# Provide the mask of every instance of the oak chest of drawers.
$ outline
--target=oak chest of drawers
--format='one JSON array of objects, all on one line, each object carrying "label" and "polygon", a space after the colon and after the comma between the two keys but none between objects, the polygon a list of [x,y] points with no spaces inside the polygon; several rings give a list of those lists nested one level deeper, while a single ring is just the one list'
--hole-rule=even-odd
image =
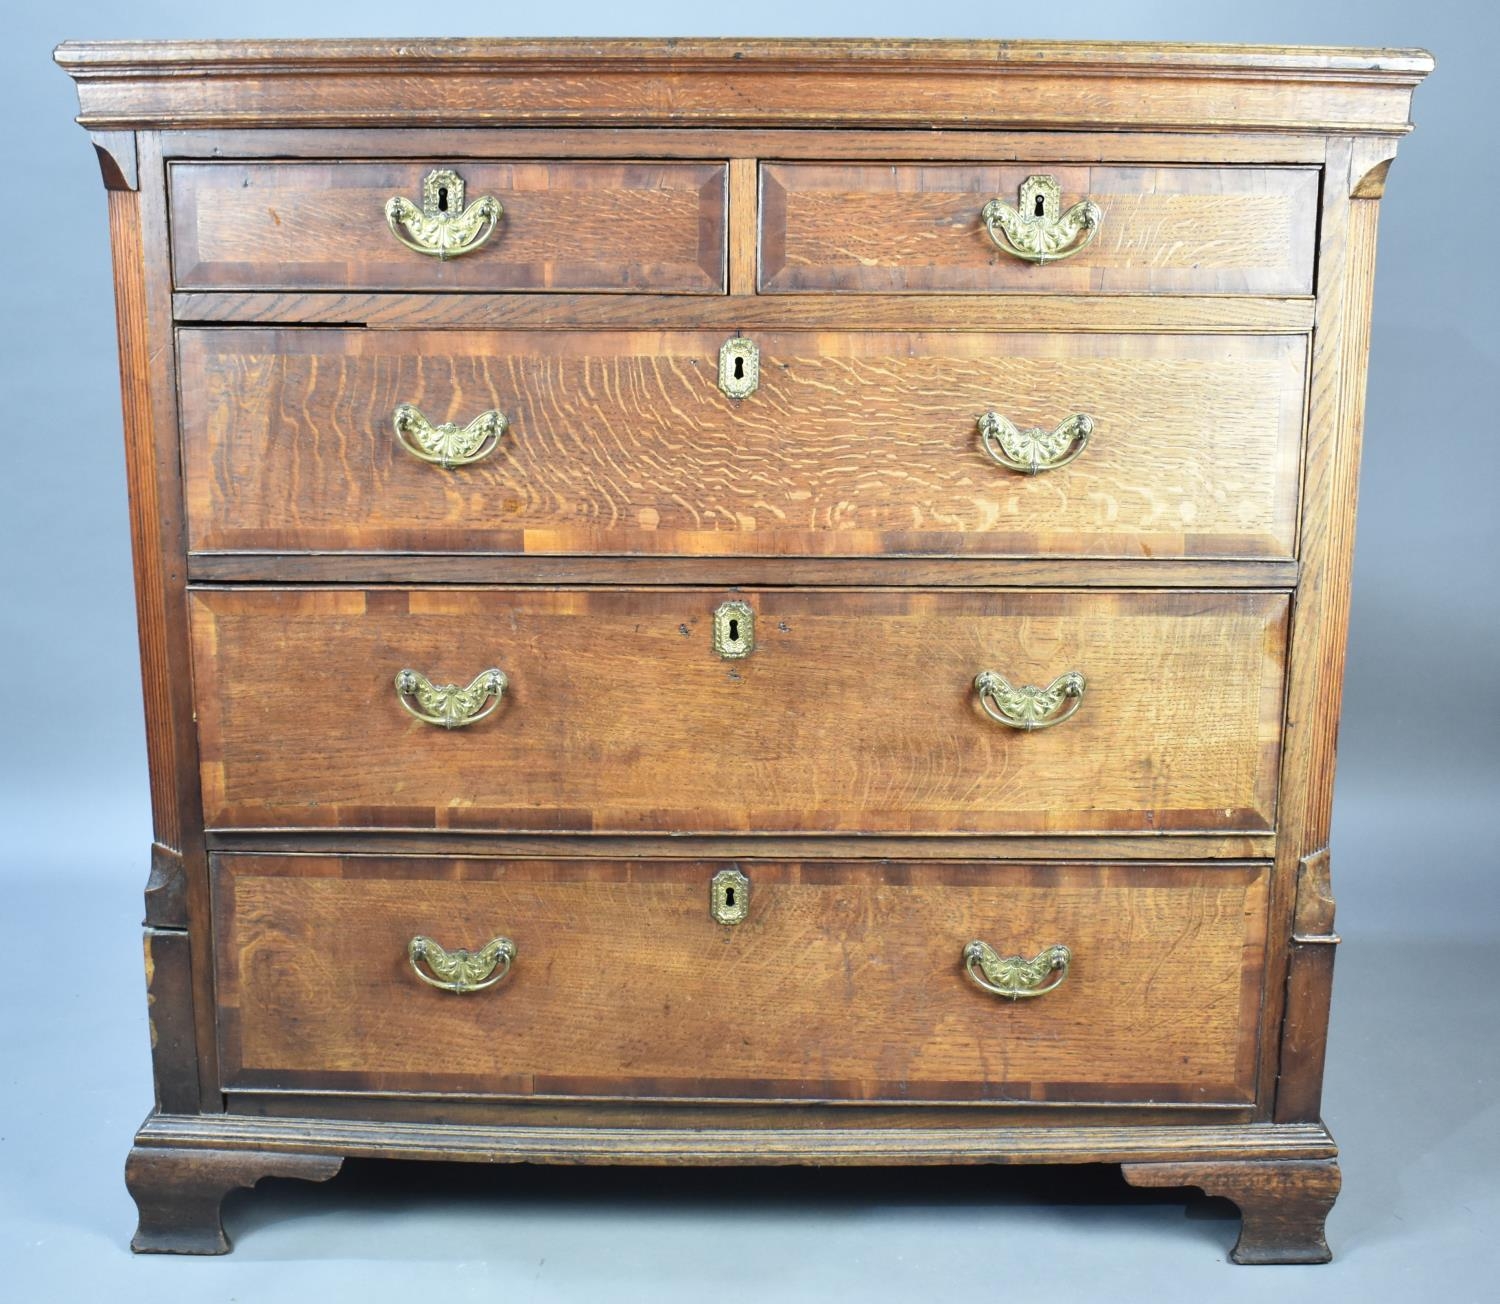
[{"label": "oak chest of drawers", "polygon": [[1420,52],[922,42],[467,42],[64,45],[57,56],[76,81],[109,191],[155,831],[145,935],[157,1101],[128,1160],[142,1250],[222,1251],[221,1196],[266,1174],[328,1178],[347,1155],[563,1163],[1120,1163],[1134,1184],[1202,1187],[1242,1206],[1241,1261],[1318,1261],[1339,1175],[1319,1096],[1334,945],[1327,845],[1378,199],[1428,57]]}]

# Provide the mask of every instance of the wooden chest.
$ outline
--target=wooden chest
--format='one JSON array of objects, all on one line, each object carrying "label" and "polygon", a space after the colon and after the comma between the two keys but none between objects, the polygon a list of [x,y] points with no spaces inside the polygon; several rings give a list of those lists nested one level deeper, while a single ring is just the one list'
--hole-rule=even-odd
[{"label": "wooden chest", "polygon": [[127,1164],[142,1250],[222,1252],[221,1196],[266,1174],[326,1179],[348,1155],[506,1162],[824,1164],[1117,1162],[1137,1185],[1202,1187],[1242,1206],[1241,1262],[1319,1261],[1339,1176],[1319,1097],[1334,945],[1328,842],[1378,201],[1428,55],[1415,51],[895,42],[455,41],[63,45],[109,191],[155,832],[144,932],[157,1098]]}]

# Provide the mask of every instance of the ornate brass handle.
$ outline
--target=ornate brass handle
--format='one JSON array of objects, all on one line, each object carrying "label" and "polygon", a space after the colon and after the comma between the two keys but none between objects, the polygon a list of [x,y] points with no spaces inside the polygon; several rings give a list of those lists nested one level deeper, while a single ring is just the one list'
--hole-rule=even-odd
[{"label": "ornate brass handle", "polygon": [[1085,676],[1077,671],[1068,671],[1043,689],[1029,684],[1015,688],[998,672],[987,670],[976,676],[973,686],[980,696],[980,703],[990,717],[1012,728],[1029,732],[1054,726],[1067,720],[1077,711],[1086,688]]},{"label": "ornate brass handle", "polygon": [[975,939],[964,947],[962,958],[966,974],[973,984],[986,992],[1012,1000],[1035,998],[1054,990],[1066,979],[1072,956],[1069,948],[1063,945],[1050,945],[1029,961],[1020,955],[1001,956],[985,942]]},{"label": "ornate brass handle", "polygon": [[1088,444],[1094,425],[1092,417],[1080,414],[1068,418],[1050,432],[1042,428],[1020,429],[1005,417],[991,411],[979,416],[977,422],[984,450],[997,464],[1026,475],[1033,475],[1065,466],[1080,455]]},{"label": "ornate brass handle", "polygon": [[508,428],[508,420],[502,413],[492,410],[481,413],[463,427],[453,422],[433,426],[415,406],[403,403],[394,408],[393,423],[396,435],[403,448],[419,460],[449,469],[478,462],[492,452]]},{"label": "ornate brass handle", "polygon": [[423,675],[413,669],[402,669],[394,679],[399,702],[407,712],[424,723],[449,729],[469,726],[487,717],[495,710],[508,686],[508,678],[501,670],[491,668],[482,672],[466,688],[453,684],[435,685]]},{"label": "ornate brass handle", "polygon": [[[497,985],[509,974],[517,948],[509,938],[497,937],[475,952],[460,948],[450,952],[428,937],[419,935],[413,937],[406,948],[411,968],[423,982],[440,989],[461,994],[478,991]],[[421,966],[424,961],[435,977],[428,974]]]},{"label": "ornate brass handle", "polygon": [[450,169],[436,169],[428,174],[423,183],[423,201],[420,209],[403,196],[392,196],[386,201],[385,214],[390,230],[402,244],[416,252],[446,260],[475,251],[487,241],[503,214],[502,204],[492,196],[484,196],[464,207],[465,183],[458,173]]},{"label": "ornate brass handle", "polygon": [[1035,264],[1059,261],[1077,254],[1095,239],[1103,217],[1102,208],[1092,200],[1084,199],[1061,212],[1060,188],[1055,178],[1046,174],[1028,176],[1020,188],[1018,207],[1014,208],[998,199],[989,200],[981,209],[981,218],[992,240],[1003,252]]}]

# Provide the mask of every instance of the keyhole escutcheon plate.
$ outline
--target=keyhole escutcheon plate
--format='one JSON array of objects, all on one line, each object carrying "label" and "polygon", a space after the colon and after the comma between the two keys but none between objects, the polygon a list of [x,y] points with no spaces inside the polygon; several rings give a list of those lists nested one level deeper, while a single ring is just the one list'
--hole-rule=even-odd
[{"label": "keyhole escutcheon plate", "polygon": [[740,923],[747,917],[750,891],[750,882],[747,876],[737,868],[727,868],[716,873],[711,880],[711,914],[715,921],[723,925],[732,925]]},{"label": "keyhole escutcheon plate", "polygon": [[719,373],[719,387],[730,399],[742,399],[754,393],[758,386],[759,372],[759,349],[752,339],[742,336],[735,336],[725,341],[720,350]]},{"label": "keyhole escutcheon plate", "polygon": [[729,600],[720,605],[714,613],[713,638],[714,651],[721,657],[727,659],[741,659],[748,656],[754,647],[754,612],[748,604],[739,600]]}]

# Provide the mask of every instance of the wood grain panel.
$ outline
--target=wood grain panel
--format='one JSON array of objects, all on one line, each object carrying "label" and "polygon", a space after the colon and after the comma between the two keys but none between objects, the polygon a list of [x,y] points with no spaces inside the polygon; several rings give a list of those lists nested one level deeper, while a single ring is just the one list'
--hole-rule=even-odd
[{"label": "wood grain panel", "polygon": [[481,250],[446,261],[407,250],[388,229],[383,206],[396,193],[420,204],[422,179],[440,160],[419,162],[351,163],[177,163],[171,167],[174,273],[178,288],[485,290],[723,292],[726,254],[726,166],[716,163],[532,161],[462,161],[469,203],[486,193],[500,199],[505,215]]},{"label": "wood grain panel", "polygon": [[[1265,831],[1273,825],[1287,598],[1259,592],[1147,592],[775,590],[737,592],[755,611],[756,650],[744,661],[722,661],[711,648],[712,615],[726,591],[196,589],[191,598],[204,798],[210,826],[629,832],[1034,832]],[[1083,707],[1063,726],[1027,735],[989,721],[971,689],[975,673],[991,667],[1017,682],[1044,683],[1073,668],[1090,677]],[[395,697],[393,676],[411,666],[438,682],[467,681],[492,665],[511,677],[504,704],[482,725],[448,732],[411,720]]]},{"label": "wood grain panel", "polygon": [[[750,918],[734,927],[717,926],[708,915],[709,878],[723,863],[488,861],[216,856],[216,944],[225,1088],[331,1088],[342,1092],[424,1090],[500,1095],[607,1095],[1019,1101],[1249,1101],[1254,1061],[1268,871],[1259,865],[1030,866],[758,863],[750,865]],[[960,951],[974,937],[1026,955],[1062,941],[1075,956],[1063,986],[1038,1000],[1011,1003],[975,990],[961,974]],[[405,943],[418,932],[454,947],[508,935],[518,950],[512,974],[501,987],[461,997],[427,988],[408,968]]]},{"label": "wood grain panel", "polygon": [[[758,331],[762,382],[754,396],[732,402],[716,386],[720,332],[367,332],[313,329],[181,331],[185,473],[193,550],[435,552],[747,556],[965,555],[1290,559],[1294,546],[1307,347],[1303,336],[1026,334],[955,332]],[[1052,427],[1077,411],[1096,420],[1091,446],[1068,467],[1032,478],[1000,468],[983,452],[975,417],[993,407],[1020,425]],[[482,463],[452,471],[421,462],[398,446],[390,416],[401,402],[417,404],[431,421],[464,421],[495,407],[512,421],[501,447]]]},{"label": "wood grain panel", "polygon": [[1098,130],[1407,132],[1412,89],[1433,66],[1432,56],[1417,50],[1339,50],[1118,43],[681,39],[561,41],[407,41],[66,43],[54,55],[79,85],[80,122],[91,129],[310,125],[327,127],[576,125],[619,126],[802,125]]},{"label": "wood grain panel", "polygon": [[[985,166],[767,163],[762,166],[761,290],[769,291],[941,291],[1087,293],[1226,293],[1299,294],[1311,291],[1319,177],[1316,169],[1264,168],[1061,166],[1041,162],[1014,166]],[[979,212],[990,197],[1015,205],[1021,184],[1031,173],[1050,173],[1058,179],[1065,207],[1085,197],[1099,202],[1105,214],[1097,236],[1086,249],[1064,261],[1037,267],[1000,251],[985,230]]]},{"label": "wood grain panel", "polygon": [[473,329],[639,329],[644,320],[657,329],[721,329],[728,332],[769,329],[843,329],[1106,333],[1311,333],[1316,308],[1312,297],[1047,295],[1038,293],[889,295],[833,294],[690,296],[531,293],[503,294],[211,291],[173,295],[175,316],[184,323],[359,325],[385,329],[462,328]]}]

